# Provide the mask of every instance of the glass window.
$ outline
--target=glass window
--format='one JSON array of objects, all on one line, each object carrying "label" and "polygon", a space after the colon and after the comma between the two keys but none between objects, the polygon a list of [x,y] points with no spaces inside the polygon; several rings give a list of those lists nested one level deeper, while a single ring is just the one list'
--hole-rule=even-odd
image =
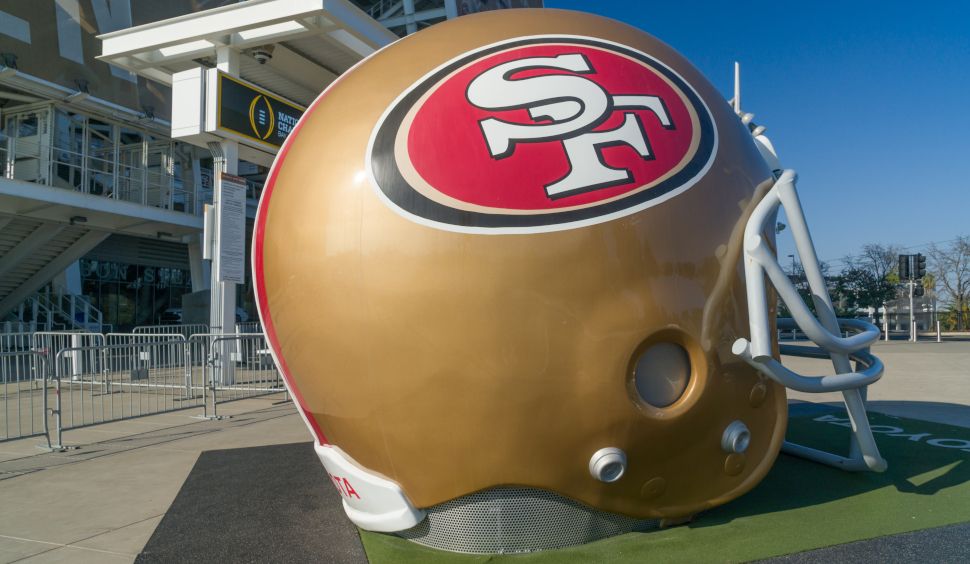
[{"label": "glass window", "polygon": [[158,323],[163,312],[169,308],[180,307],[182,295],[191,291],[189,271],[183,269],[126,264],[117,262],[82,259],[80,262],[84,293],[102,313],[104,322],[113,325],[115,331],[128,332],[136,326]]},{"label": "glass window", "polygon": [[59,109],[55,112],[55,118],[53,142],[53,163],[54,173],[53,184],[58,187],[76,190],[81,190],[83,169],[82,165],[85,142],[84,136],[86,121],[85,116]]},{"label": "glass window", "polygon": [[17,132],[17,137],[21,138],[26,137],[38,136],[39,130],[38,116],[36,114],[32,113],[20,117]]},{"label": "glass window", "polygon": [[174,142],[172,156],[173,194],[173,209],[179,211],[194,212],[195,208],[195,179],[193,169],[193,149],[189,144]]},{"label": "glass window", "polygon": [[114,185],[115,156],[114,125],[91,117],[88,121],[88,192],[92,194],[109,196],[113,195]]},{"label": "glass window", "polygon": [[41,110],[9,116],[6,122],[5,132],[9,137],[6,148],[9,152],[7,167],[12,166],[12,178],[29,182],[46,183],[48,173],[47,144],[47,110]]},{"label": "glass window", "polygon": [[147,204],[156,207],[169,208],[171,192],[171,141],[164,140],[148,135],[146,164],[147,184]]},{"label": "glass window", "polygon": [[145,178],[144,173],[144,137],[141,131],[122,126],[120,130],[119,141],[118,182],[117,190],[119,199],[141,203],[143,199]]}]

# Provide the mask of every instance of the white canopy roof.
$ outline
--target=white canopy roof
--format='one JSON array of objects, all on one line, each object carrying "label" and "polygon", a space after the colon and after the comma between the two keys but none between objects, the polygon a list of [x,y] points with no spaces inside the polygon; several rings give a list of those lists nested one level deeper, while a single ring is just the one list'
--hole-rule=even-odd
[{"label": "white canopy roof", "polygon": [[[241,78],[303,105],[308,105],[325,86],[361,59],[399,38],[347,0],[249,0],[244,2],[198,12],[101,35],[102,53],[99,59],[166,84],[171,84],[173,73],[216,62],[216,48],[228,46],[239,52],[239,73]],[[271,58],[262,63],[253,56],[255,51],[270,52]]]}]

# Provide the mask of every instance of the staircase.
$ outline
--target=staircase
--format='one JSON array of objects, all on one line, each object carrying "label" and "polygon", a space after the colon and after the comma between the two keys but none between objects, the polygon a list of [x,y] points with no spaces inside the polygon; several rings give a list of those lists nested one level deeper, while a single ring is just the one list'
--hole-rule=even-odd
[{"label": "staircase", "polygon": [[[108,232],[92,230],[81,225],[73,225],[20,216],[0,216],[0,318],[18,309],[54,277],[91,250],[108,236]],[[53,316],[62,318],[57,322],[76,327],[77,321],[72,316],[68,296],[47,297],[45,302],[38,302],[38,310],[49,310]],[[80,309],[87,312],[89,303],[79,305],[75,298],[74,315]]]},{"label": "staircase", "polygon": [[50,292],[49,289],[29,297],[16,309],[16,317],[23,323],[49,331],[82,331],[96,333],[103,333],[102,313],[83,296]]},{"label": "staircase", "polygon": [[374,19],[379,21],[394,16],[398,15],[403,13],[403,0],[374,0],[368,7],[366,2],[356,2],[360,5],[364,6],[365,11]]}]

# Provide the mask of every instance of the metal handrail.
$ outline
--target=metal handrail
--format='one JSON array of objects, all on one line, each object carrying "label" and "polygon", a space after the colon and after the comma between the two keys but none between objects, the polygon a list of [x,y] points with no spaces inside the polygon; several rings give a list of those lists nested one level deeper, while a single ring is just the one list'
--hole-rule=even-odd
[{"label": "metal handrail", "polygon": [[[2,175],[8,178],[15,178],[17,159],[50,159],[51,170],[40,178],[42,184],[63,189],[72,189],[90,194],[87,180],[92,176],[103,175],[110,185],[103,195],[108,198],[197,215],[201,212],[201,207],[197,205],[195,191],[178,186],[179,177],[166,170],[154,171],[148,168],[135,166],[45,143],[38,143],[0,134],[0,141],[4,142],[0,149],[0,159],[7,163]],[[77,170],[81,176],[80,185],[69,188],[58,185],[54,180],[57,167]],[[168,198],[149,201],[149,192],[169,190]],[[184,202],[184,210],[176,209],[175,202]],[[105,170],[89,166],[93,163],[102,165]],[[133,180],[139,183],[136,187],[127,186]]]}]

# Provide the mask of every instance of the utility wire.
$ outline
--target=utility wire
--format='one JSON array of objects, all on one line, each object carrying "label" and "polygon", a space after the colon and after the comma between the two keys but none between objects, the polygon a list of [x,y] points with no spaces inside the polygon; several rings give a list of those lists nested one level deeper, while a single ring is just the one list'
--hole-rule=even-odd
[{"label": "utility wire", "polygon": [[[944,245],[958,241],[961,237],[957,237],[947,240],[930,242],[898,247],[901,250],[910,250],[917,249],[934,245]],[[832,266],[833,265],[842,264],[846,265],[850,264],[856,260],[863,258],[865,254],[857,254],[835,259],[825,260],[820,261]]]}]

